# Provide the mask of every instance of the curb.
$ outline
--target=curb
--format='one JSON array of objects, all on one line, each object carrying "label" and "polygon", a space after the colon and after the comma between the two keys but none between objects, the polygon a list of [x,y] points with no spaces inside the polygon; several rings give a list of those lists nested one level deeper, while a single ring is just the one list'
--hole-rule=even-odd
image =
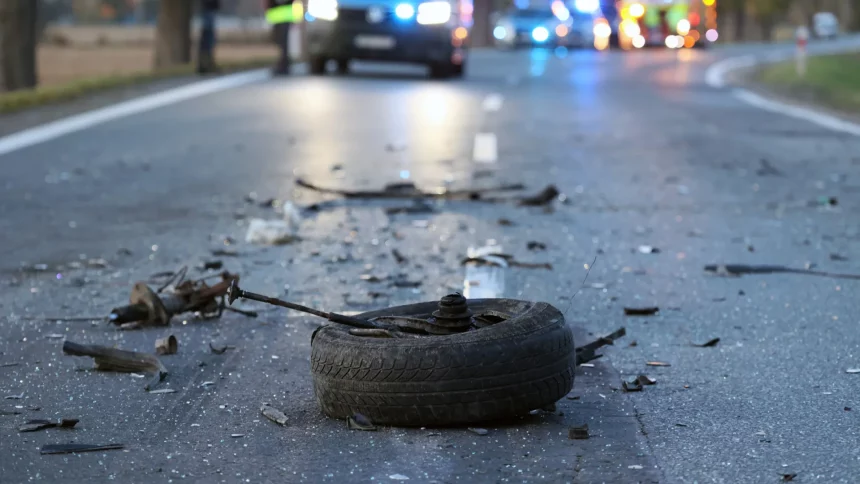
[{"label": "curb", "polygon": [[[762,55],[748,54],[720,60],[710,65],[705,72],[705,81],[707,85],[715,89],[731,88],[731,94],[737,99],[757,108],[803,120],[831,130],[841,132],[860,137],[860,123],[849,120],[840,115],[829,114],[825,108],[803,106],[801,102],[786,101],[782,100],[776,95],[763,95],[748,89],[737,87],[735,83],[730,80],[731,76],[741,71],[765,65],[788,61],[794,58],[794,51],[786,52],[773,52]],[[809,53],[810,56],[831,55],[860,50],[860,44],[856,43],[843,45],[834,47],[826,46]]]}]

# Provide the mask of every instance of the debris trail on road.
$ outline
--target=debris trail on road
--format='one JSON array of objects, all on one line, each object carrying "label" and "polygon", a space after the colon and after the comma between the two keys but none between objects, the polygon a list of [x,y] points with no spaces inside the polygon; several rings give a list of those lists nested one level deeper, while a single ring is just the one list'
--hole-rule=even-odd
[{"label": "debris trail on road", "polygon": [[[455,190],[450,190],[446,188],[439,188],[429,191],[419,189],[412,182],[407,182],[388,184],[381,190],[351,190],[322,187],[299,178],[294,183],[304,188],[322,193],[331,194],[353,199],[410,199],[433,198],[438,199],[476,201],[492,203],[502,203],[515,202],[521,206],[547,206],[561,194],[554,185],[549,185],[535,195],[519,197],[485,197],[486,194],[509,191],[524,190],[525,186],[521,183],[505,184],[496,187]],[[316,204],[312,206],[317,209],[321,208],[321,204]]]},{"label": "debris trail on road", "polygon": [[718,275],[729,276],[739,276],[747,274],[762,274],[789,273],[845,279],[860,280],[860,275],[854,274],[843,274],[812,270],[808,269],[797,269],[779,265],[768,265],[714,264],[704,266],[705,272],[712,272]]},{"label": "debris trail on road", "polygon": [[403,182],[388,184],[381,190],[351,190],[327,188],[309,182],[297,177],[295,183],[304,188],[322,193],[338,195],[347,198],[372,199],[396,199],[429,198],[458,199],[479,200],[482,194],[506,191],[522,190],[526,187],[520,183],[501,185],[497,187],[477,189],[459,190],[449,190],[445,188],[438,188],[431,191],[423,191],[410,182]]},{"label": "debris trail on road", "polygon": [[494,266],[506,268],[509,267],[516,267],[534,269],[541,269],[553,270],[553,266],[549,263],[537,263],[517,261],[512,254],[503,253],[501,246],[491,245],[480,247],[469,247],[467,250],[467,256],[461,260],[461,265],[473,264]]},{"label": "debris trail on road", "polygon": [[21,320],[28,321],[36,321],[55,322],[53,323],[62,322],[82,322],[101,321],[107,319],[103,316],[93,317],[38,317],[35,316],[31,317],[22,317]]}]

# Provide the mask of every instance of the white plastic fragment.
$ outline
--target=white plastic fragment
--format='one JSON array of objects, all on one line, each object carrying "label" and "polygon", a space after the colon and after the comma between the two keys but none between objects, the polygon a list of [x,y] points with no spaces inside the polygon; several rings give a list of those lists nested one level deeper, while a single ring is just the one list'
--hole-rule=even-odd
[{"label": "white plastic fragment", "polygon": [[471,246],[467,248],[467,258],[472,259],[477,259],[496,266],[507,268],[509,265],[506,259],[500,256],[503,252],[502,246],[498,245],[487,245],[480,247],[473,247]]},{"label": "white plastic fragment", "polygon": [[279,211],[283,214],[283,220],[287,222],[290,226],[294,232],[297,232],[300,226],[302,221],[302,217],[299,211],[292,202],[284,202]]},{"label": "white plastic fragment", "polygon": [[153,394],[163,394],[174,393],[177,391],[174,389],[169,388],[166,388],[162,389],[158,389],[149,391],[148,393]]},{"label": "white plastic fragment", "polygon": [[407,476],[400,474],[393,474],[389,476],[390,479],[395,480],[407,480],[411,479]]},{"label": "white plastic fragment", "polygon": [[268,220],[258,218],[254,218],[249,221],[248,229],[246,235],[246,242],[265,245],[278,245],[290,243],[297,239],[297,233],[302,221],[302,217],[299,211],[292,202],[284,202],[280,209],[283,218],[279,220],[278,219]]},{"label": "white plastic fragment", "polygon": [[255,244],[268,245],[280,245],[293,242],[296,238],[295,232],[288,221],[280,220],[267,220],[256,218],[250,220],[246,234],[246,242]]}]

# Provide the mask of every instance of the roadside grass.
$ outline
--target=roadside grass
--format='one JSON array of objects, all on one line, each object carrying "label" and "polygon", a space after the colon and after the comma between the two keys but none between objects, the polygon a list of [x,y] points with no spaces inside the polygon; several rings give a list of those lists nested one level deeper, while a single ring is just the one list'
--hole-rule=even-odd
[{"label": "roadside grass", "polygon": [[795,60],[769,65],[762,68],[754,74],[753,79],[768,88],[773,89],[776,93],[807,102],[817,103],[837,110],[852,113],[860,113],[860,52],[853,53],[808,57],[807,62],[807,70],[805,78],[801,78],[797,75]]},{"label": "roadside grass", "polygon": [[[152,48],[148,46],[83,48],[79,47],[60,47],[45,45],[38,48],[38,71],[40,84],[36,89],[0,93],[0,114],[6,114],[34,107],[68,101],[112,89],[127,87],[163,79],[195,75],[196,66],[192,64],[156,71],[151,68]],[[277,55],[274,45],[222,45],[216,52],[216,60],[224,73],[274,65]]]}]

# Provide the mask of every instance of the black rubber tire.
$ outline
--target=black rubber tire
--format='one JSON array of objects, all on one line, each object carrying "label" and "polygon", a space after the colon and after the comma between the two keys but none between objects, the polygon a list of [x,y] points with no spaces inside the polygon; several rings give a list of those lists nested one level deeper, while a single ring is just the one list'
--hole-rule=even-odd
[{"label": "black rubber tire", "polygon": [[[498,306],[498,301],[506,301],[515,317],[482,329],[453,335],[403,339],[362,337],[349,334],[349,327],[331,323],[316,330],[312,338],[311,362],[314,391],[324,414],[332,418],[343,419],[355,413],[364,414],[377,424],[404,426],[445,426],[506,419],[523,415],[556,402],[570,392],[574,384],[575,348],[572,333],[560,311],[548,304],[512,300],[468,300],[474,314]],[[397,307],[361,314],[361,318],[428,313],[436,309],[438,303],[430,302]]]},{"label": "black rubber tire", "polygon": [[339,59],[337,62],[337,73],[340,75],[347,75],[350,70],[350,61],[347,59]]},{"label": "black rubber tire", "polygon": [[452,63],[435,63],[430,65],[430,77],[434,79],[446,79],[452,76]]},{"label": "black rubber tire", "polygon": [[458,78],[463,78],[465,74],[465,62],[458,64],[453,64],[452,62],[451,72],[453,77]]},{"label": "black rubber tire", "polygon": [[308,62],[308,66],[310,74],[315,75],[323,75],[326,73],[326,69],[327,59],[323,57],[311,57]]}]

